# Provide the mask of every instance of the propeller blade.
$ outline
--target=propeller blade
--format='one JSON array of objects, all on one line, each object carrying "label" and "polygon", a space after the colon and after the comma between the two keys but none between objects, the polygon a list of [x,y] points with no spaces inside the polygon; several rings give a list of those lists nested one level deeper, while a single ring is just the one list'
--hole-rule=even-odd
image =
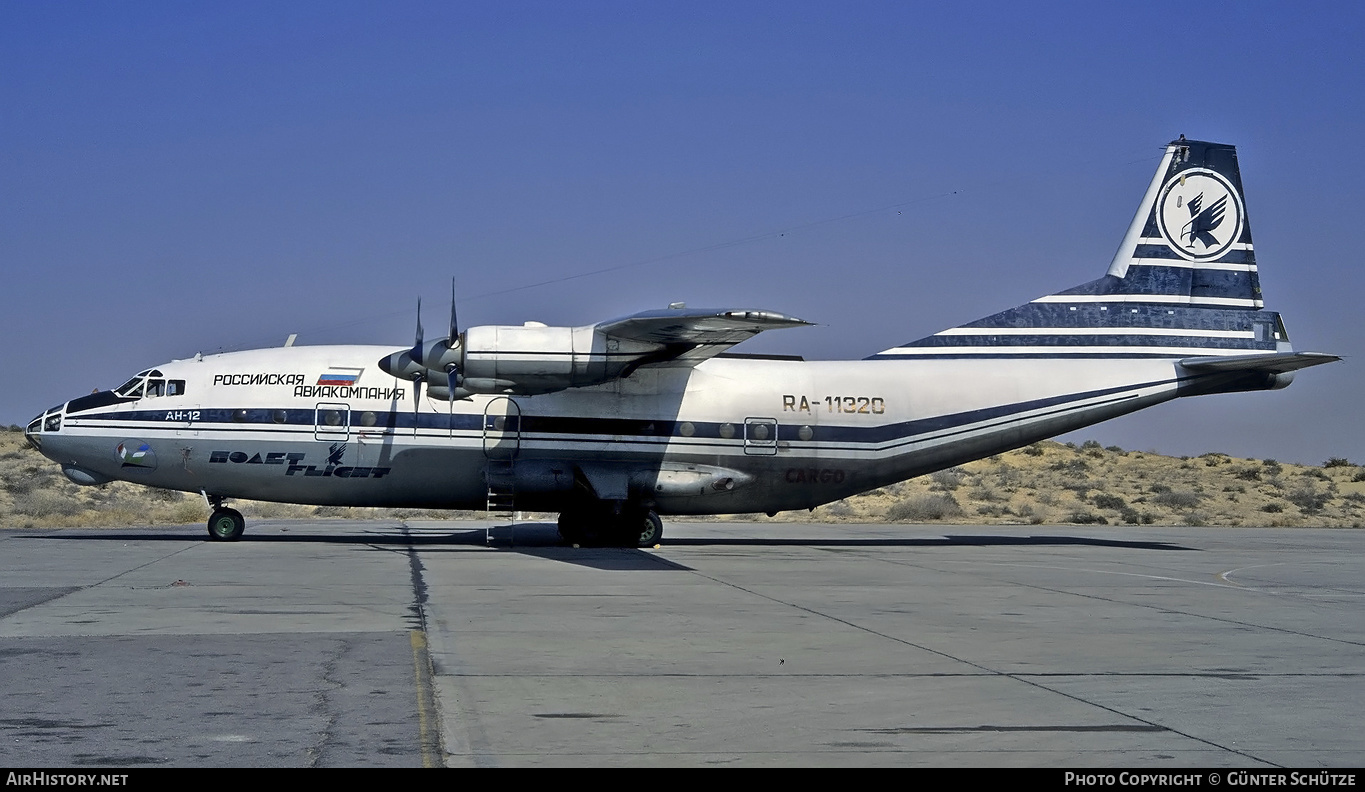
[{"label": "propeller blade", "polygon": [[420,359],[420,353],[424,335],[421,320],[421,300],[419,296],[417,307],[417,322],[415,338],[412,355],[413,359]]},{"label": "propeller blade", "polygon": [[[418,372],[413,375],[413,386],[414,400],[413,404],[414,416],[413,429],[415,438],[418,433],[420,401],[422,384],[425,378],[424,373]],[[424,335],[421,319],[421,298],[419,297],[417,305],[417,322],[414,345],[410,355],[413,360],[420,362]]]},{"label": "propeller blade", "polygon": [[458,335],[458,328],[456,310],[456,302],[455,279],[456,278],[452,277],[452,285],[451,308],[449,336],[450,342],[453,344]]},{"label": "propeller blade", "polygon": [[[414,436],[417,436],[418,430],[418,422],[422,384],[425,376],[419,373],[413,376],[414,410]],[[419,339],[420,337],[420,328],[419,330]]]}]

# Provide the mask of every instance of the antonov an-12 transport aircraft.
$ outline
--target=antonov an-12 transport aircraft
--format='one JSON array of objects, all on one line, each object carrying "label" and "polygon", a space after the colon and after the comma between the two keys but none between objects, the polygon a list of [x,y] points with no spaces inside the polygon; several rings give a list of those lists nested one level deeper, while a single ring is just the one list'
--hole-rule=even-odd
[{"label": "antonov an-12 transport aircraft", "polygon": [[86,395],[45,411],[27,426],[26,438],[75,482],[93,486],[116,479],[201,494],[213,507],[207,531],[214,540],[238,540],[244,517],[223,503],[232,497],[302,504],[559,512],[559,530],[566,541],[652,546],[662,537],[662,516],[802,510],[1024,445],[1178,397],[1286,387],[1295,370],[1340,359],[1332,354],[1293,351],[1281,316],[1264,307],[1235,148],[1181,138],[1169,144],[1117,253],[1102,277],[853,362],[732,354],[729,348],[765,330],[808,325],[798,318],[767,310],[670,307],[579,327],[475,326],[459,332],[453,314],[448,336],[424,342],[420,322],[413,346],[298,346],[197,356],[146,369],[116,389]]}]

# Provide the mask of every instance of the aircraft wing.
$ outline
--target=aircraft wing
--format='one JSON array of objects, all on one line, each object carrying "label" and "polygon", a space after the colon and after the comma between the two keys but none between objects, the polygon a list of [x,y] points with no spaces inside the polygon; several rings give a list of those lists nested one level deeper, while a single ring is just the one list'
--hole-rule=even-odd
[{"label": "aircraft wing", "polygon": [[812,325],[812,323],[780,313],[758,310],[669,309],[643,312],[597,324],[595,330],[608,338],[662,346],[660,350],[640,361],[640,365],[694,365],[766,330]]},{"label": "aircraft wing", "polygon": [[1198,371],[1232,372],[1243,371],[1250,372],[1283,373],[1322,364],[1341,360],[1340,356],[1316,352],[1289,352],[1255,355],[1193,357],[1180,360],[1179,364],[1185,368]]}]

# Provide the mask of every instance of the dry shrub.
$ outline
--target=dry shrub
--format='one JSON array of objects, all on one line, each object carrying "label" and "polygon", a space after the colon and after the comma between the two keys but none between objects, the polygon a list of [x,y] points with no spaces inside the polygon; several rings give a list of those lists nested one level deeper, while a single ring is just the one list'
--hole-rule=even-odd
[{"label": "dry shrub", "polygon": [[931,494],[904,500],[893,504],[887,511],[887,519],[894,521],[908,522],[933,521],[962,516],[963,511],[957,500],[951,494]]},{"label": "dry shrub", "polygon": [[1197,493],[1185,491],[1166,491],[1157,493],[1151,498],[1151,502],[1163,506],[1174,509],[1188,509],[1198,505],[1203,497]]},{"label": "dry shrub", "polygon": [[67,517],[77,515],[84,511],[84,507],[77,501],[58,492],[47,490],[38,490],[16,495],[14,499],[14,511],[19,514],[36,518]]},{"label": "dry shrub", "polygon": [[930,477],[933,483],[931,488],[935,489],[948,491],[955,490],[961,485],[964,477],[964,472],[958,467],[934,472]]}]

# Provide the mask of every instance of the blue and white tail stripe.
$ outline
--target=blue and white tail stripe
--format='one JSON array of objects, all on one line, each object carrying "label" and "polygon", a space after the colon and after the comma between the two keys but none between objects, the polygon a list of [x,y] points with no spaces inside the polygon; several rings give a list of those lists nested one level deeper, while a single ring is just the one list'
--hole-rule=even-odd
[{"label": "blue and white tail stripe", "polygon": [[1257,354],[1289,350],[1288,339],[1277,313],[1261,311],[1263,302],[1235,150],[1232,146],[1180,139],[1169,144],[1138,210],[1105,276],[962,326],[883,351],[869,359],[1016,357],[1086,358],[1183,357],[1202,355]]}]

